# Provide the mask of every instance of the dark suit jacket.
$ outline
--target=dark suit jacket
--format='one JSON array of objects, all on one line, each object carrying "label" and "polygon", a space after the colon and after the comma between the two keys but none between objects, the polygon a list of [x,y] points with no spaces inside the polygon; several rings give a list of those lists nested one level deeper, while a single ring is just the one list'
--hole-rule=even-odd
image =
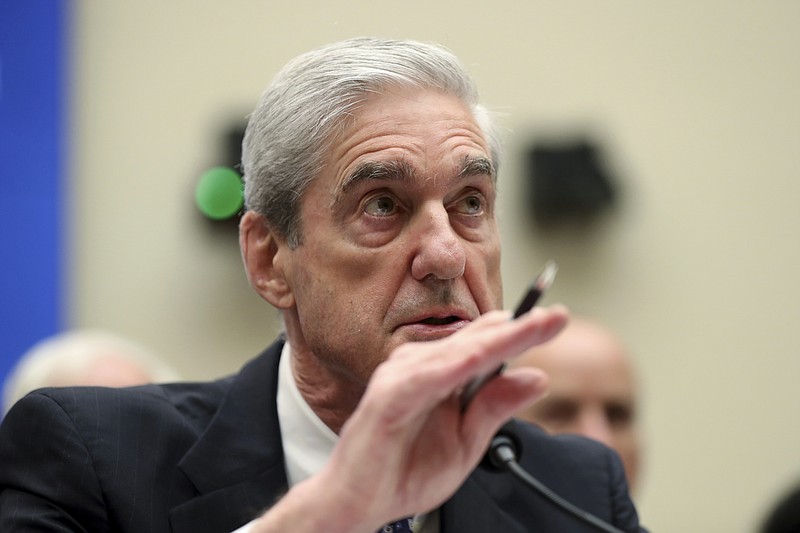
[{"label": "dark suit jacket", "polygon": [[[231,531],[253,519],[287,490],[276,405],[277,371],[282,342],[277,342],[235,376],[214,382],[155,385],[125,389],[85,388],[47,389],[29,395],[14,407],[0,426],[0,531],[77,531],[166,532],[187,533]],[[620,462],[607,448],[582,438],[549,438],[534,426],[525,425],[523,466],[572,503],[628,531],[639,531],[636,513],[629,499]],[[441,509],[442,532],[501,532],[506,533],[591,531],[525,488],[507,474],[477,470]]]}]

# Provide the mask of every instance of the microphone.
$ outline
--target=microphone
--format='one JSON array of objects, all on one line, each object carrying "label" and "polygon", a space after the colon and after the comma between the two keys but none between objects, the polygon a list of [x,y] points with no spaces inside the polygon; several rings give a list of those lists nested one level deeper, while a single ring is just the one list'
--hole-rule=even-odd
[{"label": "microphone", "polygon": [[557,494],[530,474],[518,464],[518,459],[521,455],[522,449],[521,442],[515,429],[516,421],[512,419],[501,427],[493,439],[481,464],[485,468],[509,472],[530,488],[537,492],[557,507],[578,519],[602,531],[609,533],[625,533],[619,529],[607,523],[588,512],[581,509]]}]

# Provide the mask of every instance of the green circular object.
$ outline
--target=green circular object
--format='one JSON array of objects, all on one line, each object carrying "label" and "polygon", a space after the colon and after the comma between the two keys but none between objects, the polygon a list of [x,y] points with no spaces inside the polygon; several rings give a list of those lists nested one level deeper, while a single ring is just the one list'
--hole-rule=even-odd
[{"label": "green circular object", "polygon": [[209,218],[216,220],[221,220],[229,218],[237,214],[240,210],[244,202],[243,193],[243,185],[240,175],[230,167],[215,167],[203,173],[195,191],[195,199],[198,207],[203,214]]}]

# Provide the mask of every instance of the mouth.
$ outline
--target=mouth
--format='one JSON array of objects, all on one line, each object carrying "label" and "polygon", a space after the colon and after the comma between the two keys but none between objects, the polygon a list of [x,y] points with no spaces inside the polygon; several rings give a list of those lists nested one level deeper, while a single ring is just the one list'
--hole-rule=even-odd
[{"label": "mouth", "polygon": [[450,335],[469,325],[480,316],[480,310],[478,305],[467,291],[443,295],[423,293],[405,296],[397,301],[393,307],[388,313],[386,318],[390,325],[392,333],[404,342],[436,340]]},{"label": "mouth", "polygon": [[459,311],[451,310],[448,312],[434,312],[428,315],[422,314],[409,320],[405,321],[397,329],[405,332],[408,336],[408,340],[431,340],[441,338],[449,335],[468,325],[471,321],[467,313],[463,313]]},{"label": "mouth", "polygon": [[417,322],[422,324],[436,326],[448,325],[463,320],[459,317],[454,315],[450,315],[445,317],[431,317],[425,318]]}]

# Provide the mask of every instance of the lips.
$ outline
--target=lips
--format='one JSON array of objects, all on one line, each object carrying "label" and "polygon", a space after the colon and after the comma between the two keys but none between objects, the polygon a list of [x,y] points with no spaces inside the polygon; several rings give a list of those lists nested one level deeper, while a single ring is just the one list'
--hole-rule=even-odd
[{"label": "lips", "polygon": [[401,320],[402,325],[413,325],[418,324],[430,326],[447,326],[462,321],[472,321],[471,313],[459,307],[448,306],[446,307],[438,307],[434,308],[430,307],[425,310],[421,310]]},{"label": "lips", "polygon": [[403,320],[396,329],[404,331],[408,336],[408,340],[431,340],[447,336],[455,332],[469,324],[472,320],[469,313],[460,309],[449,308],[445,309],[431,310]]}]

